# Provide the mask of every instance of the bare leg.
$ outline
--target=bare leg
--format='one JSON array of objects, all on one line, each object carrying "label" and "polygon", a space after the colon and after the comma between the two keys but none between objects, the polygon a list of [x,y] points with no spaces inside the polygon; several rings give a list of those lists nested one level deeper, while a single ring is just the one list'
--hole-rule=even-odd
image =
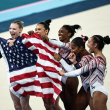
[{"label": "bare leg", "polygon": [[29,97],[31,96],[28,95],[25,97],[21,99],[20,99],[16,96],[10,91],[10,94],[13,101],[15,110],[32,110],[30,106],[29,105]]},{"label": "bare leg", "polygon": [[68,77],[66,82],[65,93],[68,103],[68,107],[70,107],[67,109],[71,110],[75,110],[75,105],[77,93],[78,86],[79,82],[77,77]]},{"label": "bare leg", "polygon": [[93,107],[93,98],[91,97],[90,88],[88,88],[87,94],[87,98],[90,108],[90,110],[94,110]]},{"label": "bare leg", "polygon": [[55,104],[52,104],[52,109],[55,110],[62,110],[62,109],[59,105],[59,97],[60,99],[59,95],[56,100]]},{"label": "bare leg", "polygon": [[107,103],[107,96],[99,91],[95,91],[93,95],[93,104],[94,110],[107,110],[106,101]]},{"label": "bare leg", "polygon": [[27,100],[26,101],[27,96],[22,98],[21,97],[20,101],[22,108],[22,110],[29,110],[29,108]]},{"label": "bare leg", "polygon": [[45,99],[43,98],[44,105],[46,110],[53,110],[52,107],[52,102],[53,104],[52,99]]},{"label": "bare leg", "polygon": [[88,105],[87,93],[85,91],[83,87],[84,86],[82,86],[77,95],[76,100],[76,109],[74,110],[85,110]]},{"label": "bare leg", "polygon": [[60,93],[60,97],[64,105],[65,109],[65,110],[69,110],[68,107],[69,109],[67,99],[65,95],[65,84],[62,83],[62,92]]},{"label": "bare leg", "polygon": [[29,110],[32,110],[29,104],[30,95],[27,95],[27,98],[26,98]]},{"label": "bare leg", "polygon": [[17,97],[10,91],[10,94],[13,101],[15,110],[22,110],[21,104],[20,103],[20,99]]},{"label": "bare leg", "polygon": [[[29,101],[30,95],[27,95],[22,101],[22,98],[20,102],[22,102],[23,100],[27,105],[28,110],[32,110],[29,104]],[[24,101],[24,100],[25,100],[26,101]]]},{"label": "bare leg", "polygon": [[93,99],[94,98],[90,97],[90,106],[91,110],[94,110],[93,105]]}]

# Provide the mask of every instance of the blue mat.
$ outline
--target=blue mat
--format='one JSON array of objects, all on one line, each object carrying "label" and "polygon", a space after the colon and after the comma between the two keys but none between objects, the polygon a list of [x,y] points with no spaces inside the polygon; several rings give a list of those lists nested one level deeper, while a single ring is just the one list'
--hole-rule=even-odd
[{"label": "blue mat", "polygon": [[[8,31],[9,29],[10,23],[14,21],[15,20],[20,20],[24,22],[24,26],[26,26],[38,23],[38,22],[45,21],[47,19],[54,19],[68,15],[76,13],[87,10],[91,9],[105,5],[110,4],[110,0],[46,0],[42,1],[39,1],[31,3],[26,5],[22,4],[25,6],[21,7],[13,8],[12,10],[0,11],[3,13],[0,13],[0,32]],[[63,2],[64,1],[66,2]],[[12,16],[9,16],[10,15]]]}]

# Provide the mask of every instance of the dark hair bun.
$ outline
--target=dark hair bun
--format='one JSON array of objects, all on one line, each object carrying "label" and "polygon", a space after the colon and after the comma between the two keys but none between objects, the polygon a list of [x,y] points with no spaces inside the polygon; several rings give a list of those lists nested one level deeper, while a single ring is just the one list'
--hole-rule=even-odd
[{"label": "dark hair bun", "polygon": [[109,36],[105,36],[103,39],[106,44],[110,44],[110,40]]},{"label": "dark hair bun", "polygon": [[70,26],[75,30],[76,29],[80,29],[82,27],[79,25],[72,25],[74,26]]},{"label": "dark hair bun", "polygon": [[86,36],[84,36],[84,40],[87,41],[88,39],[88,37]]},{"label": "dark hair bun", "polygon": [[49,26],[51,22],[51,19],[49,19],[44,22]]}]

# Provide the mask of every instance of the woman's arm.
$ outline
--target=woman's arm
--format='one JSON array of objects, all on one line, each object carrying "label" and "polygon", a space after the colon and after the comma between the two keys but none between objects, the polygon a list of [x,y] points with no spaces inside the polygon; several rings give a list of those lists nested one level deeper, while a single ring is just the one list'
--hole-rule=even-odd
[{"label": "woman's arm", "polygon": [[64,70],[60,70],[59,72],[61,76],[76,77],[80,75],[81,75],[81,68],[79,69],[65,73],[65,71]]},{"label": "woman's arm", "polygon": [[72,66],[66,63],[66,62],[59,54],[55,53],[54,56],[55,60],[59,61],[63,67],[64,67],[66,71],[73,71],[74,70]]},{"label": "woman's arm", "polygon": [[65,60],[63,58],[59,61],[64,68],[65,70],[69,72],[69,71],[73,71],[74,69],[72,66],[72,65],[67,64]]},{"label": "woman's arm", "polygon": [[63,71],[58,72],[63,76],[74,77],[75,77],[87,72],[88,72],[93,69],[97,68],[98,62],[98,60],[96,59],[92,59],[94,60],[91,60],[88,64],[84,66],[79,69],[69,72],[66,73]]},{"label": "woman's arm", "polygon": [[49,39],[49,42],[54,45],[56,45],[60,48],[71,49],[70,42],[68,43],[64,43],[60,41],[56,40]]}]

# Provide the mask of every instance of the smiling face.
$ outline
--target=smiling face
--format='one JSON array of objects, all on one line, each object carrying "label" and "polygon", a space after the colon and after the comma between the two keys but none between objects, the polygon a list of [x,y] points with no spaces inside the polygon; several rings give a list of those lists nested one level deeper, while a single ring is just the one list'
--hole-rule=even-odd
[{"label": "smiling face", "polygon": [[48,34],[48,30],[45,29],[43,25],[44,24],[38,24],[35,29],[35,33],[40,34],[42,36],[43,35],[47,35]]},{"label": "smiling face", "polygon": [[73,53],[77,56],[78,55],[80,55],[82,49],[73,43],[71,43],[71,53]]},{"label": "smiling face", "polygon": [[19,37],[23,29],[20,29],[18,24],[16,23],[11,23],[9,30],[10,34],[12,38],[13,39],[17,39],[18,35]]},{"label": "smiling face", "polygon": [[93,42],[93,37],[90,37],[88,41],[87,45],[89,49],[90,54],[91,53],[94,53],[94,51],[97,46],[97,44]]},{"label": "smiling face", "polygon": [[67,31],[65,27],[61,27],[58,33],[59,37],[59,39],[61,42],[65,42],[65,43],[69,42],[70,36],[69,38],[70,34],[69,32],[68,34],[68,29]]}]

